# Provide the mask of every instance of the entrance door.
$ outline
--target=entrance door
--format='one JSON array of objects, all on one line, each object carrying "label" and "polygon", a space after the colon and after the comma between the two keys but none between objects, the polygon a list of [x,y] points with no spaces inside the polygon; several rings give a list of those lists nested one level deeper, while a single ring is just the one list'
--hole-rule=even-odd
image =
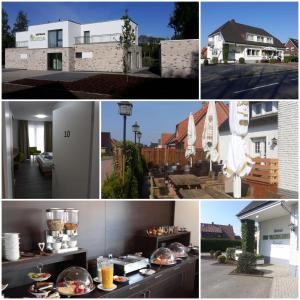
[{"label": "entrance door", "polygon": [[48,53],[48,70],[52,70],[61,71],[62,69],[62,53]]},{"label": "entrance door", "polygon": [[91,157],[92,149],[93,136],[98,134],[93,132],[93,126],[94,106],[94,102],[71,102],[53,111],[53,157],[54,167],[52,173],[52,192],[53,198],[88,198],[91,181],[90,177],[92,161]]},{"label": "entrance door", "polygon": [[266,137],[261,137],[257,138],[252,138],[252,157],[257,157],[266,158]]}]

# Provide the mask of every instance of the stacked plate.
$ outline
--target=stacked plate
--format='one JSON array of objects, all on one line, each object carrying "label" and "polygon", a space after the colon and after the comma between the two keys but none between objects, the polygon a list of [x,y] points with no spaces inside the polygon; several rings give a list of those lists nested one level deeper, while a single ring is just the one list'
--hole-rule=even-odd
[{"label": "stacked plate", "polygon": [[20,257],[20,246],[19,239],[20,241],[19,234],[20,233],[4,233],[3,239],[4,251],[4,258],[9,261],[15,261],[19,259]]}]

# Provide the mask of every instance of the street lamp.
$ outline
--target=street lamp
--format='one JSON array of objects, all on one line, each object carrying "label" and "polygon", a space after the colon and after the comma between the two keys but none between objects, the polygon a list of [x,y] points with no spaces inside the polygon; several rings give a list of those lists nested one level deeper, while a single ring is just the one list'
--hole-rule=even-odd
[{"label": "street lamp", "polygon": [[140,140],[142,136],[141,130],[140,132],[139,130],[137,133],[138,143],[140,147]]},{"label": "street lamp", "polygon": [[133,104],[128,101],[121,101],[119,102],[118,103],[119,113],[122,117],[123,115],[123,154],[123,173],[123,180],[124,182],[125,172],[125,162],[126,144],[126,120],[127,116],[131,116],[132,112],[132,110]]},{"label": "street lamp", "polygon": [[132,130],[134,134],[134,142],[136,145],[136,138],[137,134],[139,131],[140,127],[137,123],[136,121],[133,126],[132,124]]}]

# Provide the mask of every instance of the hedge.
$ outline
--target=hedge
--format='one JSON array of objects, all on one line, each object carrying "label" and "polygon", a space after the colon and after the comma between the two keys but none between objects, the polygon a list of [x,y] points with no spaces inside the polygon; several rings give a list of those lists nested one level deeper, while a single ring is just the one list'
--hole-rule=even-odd
[{"label": "hedge", "polygon": [[242,221],[241,219],[241,224],[242,244],[242,248],[243,252],[247,252],[254,253],[255,247],[255,224],[254,220],[247,219],[243,219]]},{"label": "hedge", "polygon": [[218,251],[216,250],[226,251],[227,248],[230,248],[241,247],[241,240],[236,240],[222,239],[218,239],[202,238],[201,241],[201,252],[208,252],[211,250],[213,250]]}]

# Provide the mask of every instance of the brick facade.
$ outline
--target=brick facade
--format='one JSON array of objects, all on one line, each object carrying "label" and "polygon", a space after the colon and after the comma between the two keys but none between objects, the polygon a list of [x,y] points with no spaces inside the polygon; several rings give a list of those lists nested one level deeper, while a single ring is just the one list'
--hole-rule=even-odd
[{"label": "brick facade", "polygon": [[[115,72],[123,72],[123,50],[118,43],[111,43],[87,44],[75,45],[75,47],[65,48],[27,49],[29,48],[11,48],[5,49],[5,68],[13,68],[35,70],[41,70],[43,71],[48,69],[48,64],[47,53],[62,53],[62,71],[92,71]],[[141,67],[142,58],[141,57],[142,51],[140,46],[134,46],[129,49],[131,53],[131,71],[135,71]],[[83,54],[81,55],[89,54],[89,58],[76,58],[75,53],[79,52]],[[24,58],[27,54],[27,59]]]},{"label": "brick facade", "polygon": [[[296,44],[296,41],[291,41],[293,40],[289,39],[285,46],[285,55],[288,55],[298,57],[298,48]],[[297,41],[298,43],[298,40]]]},{"label": "brick facade", "polygon": [[187,40],[171,40],[161,41],[161,73],[162,77],[189,77],[198,78],[199,74],[199,39],[189,39]]},{"label": "brick facade", "polygon": [[293,101],[279,101],[278,106],[278,148],[279,170],[279,178],[278,187],[279,191],[284,197],[291,198],[298,198],[298,103]]}]

